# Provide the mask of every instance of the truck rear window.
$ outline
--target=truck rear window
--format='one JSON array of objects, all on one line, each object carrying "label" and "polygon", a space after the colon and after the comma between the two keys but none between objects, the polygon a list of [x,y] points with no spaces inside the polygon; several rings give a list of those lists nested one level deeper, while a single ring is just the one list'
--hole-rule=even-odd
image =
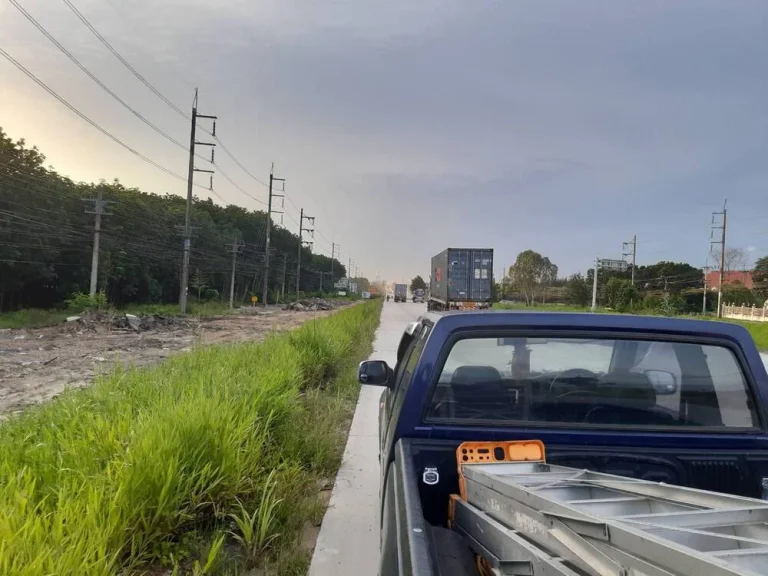
[{"label": "truck rear window", "polygon": [[728,347],[659,340],[550,338],[465,338],[455,342],[443,366],[438,383],[434,390],[428,413],[429,420],[517,422],[617,427],[621,426],[741,429],[750,429],[759,426],[754,403],[738,359]]}]

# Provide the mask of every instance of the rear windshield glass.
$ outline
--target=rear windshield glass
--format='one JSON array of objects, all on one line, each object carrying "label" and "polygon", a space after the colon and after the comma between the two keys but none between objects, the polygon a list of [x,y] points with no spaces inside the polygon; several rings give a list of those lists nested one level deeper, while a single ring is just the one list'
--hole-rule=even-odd
[{"label": "rear windshield glass", "polygon": [[727,347],[675,342],[609,339],[543,338],[465,338],[454,344],[444,365],[429,408],[428,419],[471,421],[527,422],[605,426],[755,428],[758,424],[753,401],[738,360]]}]

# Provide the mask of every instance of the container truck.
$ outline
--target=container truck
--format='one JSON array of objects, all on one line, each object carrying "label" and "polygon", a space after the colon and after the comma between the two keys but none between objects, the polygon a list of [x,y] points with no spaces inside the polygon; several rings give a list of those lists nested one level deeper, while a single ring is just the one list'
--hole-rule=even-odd
[{"label": "container truck", "polygon": [[407,296],[407,284],[395,284],[394,291],[394,302],[406,302]]},{"label": "container truck", "polygon": [[417,289],[413,291],[413,302],[416,303],[423,303],[424,301],[424,289]]},{"label": "container truck", "polygon": [[436,311],[490,308],[492,301],[493,271],[493,249],[468,249],[448,248],[432,258],[430,286],[430,293],[427,310]]}]

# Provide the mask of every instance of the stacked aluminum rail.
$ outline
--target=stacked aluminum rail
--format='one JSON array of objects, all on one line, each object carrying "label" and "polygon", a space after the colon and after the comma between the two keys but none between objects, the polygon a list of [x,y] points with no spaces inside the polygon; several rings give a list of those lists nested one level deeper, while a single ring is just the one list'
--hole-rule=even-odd
[{"label": "stacked aluminum rail", "polygon": [[497,575],[570,576],[596,575],[603,576],[747,576],[768,575],[768,502],[551,465],[539,462],[512,462],[491,464],[466,464],[462,466],[466,499],[453,498],[453,528],[467,538],[475,552],[484,557]]}]

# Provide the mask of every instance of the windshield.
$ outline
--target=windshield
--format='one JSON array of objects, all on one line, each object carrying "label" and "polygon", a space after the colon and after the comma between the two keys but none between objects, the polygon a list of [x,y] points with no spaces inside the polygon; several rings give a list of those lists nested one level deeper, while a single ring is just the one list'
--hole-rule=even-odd
[{"label": "windshield", "polygon": [[737,358],[727,347],[668,341],[649,341],[628,339],[522,338],[464,338],[454,344],[444,364],[433,396],[429,417],[454,420],[484,420],[622,426],[662,426],[734,428],[751,428],[757,425],[747,384]]}]

